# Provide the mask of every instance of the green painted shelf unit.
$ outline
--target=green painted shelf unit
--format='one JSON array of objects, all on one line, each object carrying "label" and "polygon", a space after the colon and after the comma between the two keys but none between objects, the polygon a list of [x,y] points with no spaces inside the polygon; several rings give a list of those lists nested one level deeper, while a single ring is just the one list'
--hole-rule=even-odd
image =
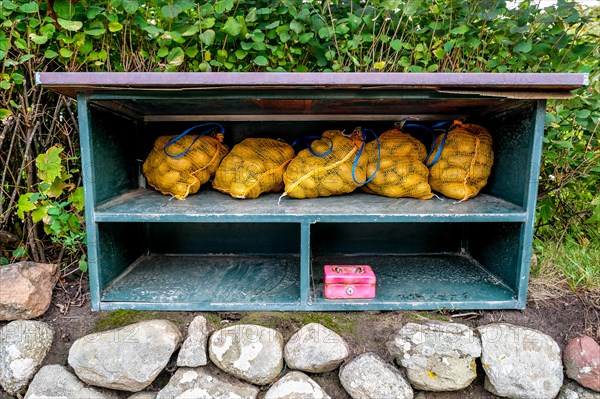
[{"label": "green painted shelf unit", "polygon": [[[238,73],[38,73],[37,84],[78,100],[82,163],[85,189],[91,300],[93,309],[202,310],[335,310],[459,309],[523,309],[526,301],[546,98],[567,98],[571,91],[588,83],[586,74]],[[146,187],[140,168],[157,136],[178,134],[186,128],[204,122],[220,122],[226,129],[226,143],[231,146],[250,136],[281,138],[289,142],[302,135],[315,135],[332,128],[351,130],[358,125],[382,132],[406,117],[427,123],[464,117],[488,127],[494,139],[495,164],[488,184],[478,197],[461,203],[446,198],[426,200],[394,199],[357,192],[344,196],[304,200],[280,199],[278,194],[266,194],[255,200],[237,200],[213,190],[207,184],[199,193],[179,202]],[[326,300],[323,295],[323,268],[325,264],[370,264],[378,278],[375,300]]]}]

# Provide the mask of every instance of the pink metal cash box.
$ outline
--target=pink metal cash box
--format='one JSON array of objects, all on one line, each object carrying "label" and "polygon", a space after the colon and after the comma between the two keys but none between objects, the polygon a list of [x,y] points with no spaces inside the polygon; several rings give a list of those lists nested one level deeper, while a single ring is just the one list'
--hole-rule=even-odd
[{"label": "pink metal cash box", "polygon": [[370,266],[364,265],[324,265],[324,296],[328,299],[371,299],[375,297],[376,293],[376,277]]}]

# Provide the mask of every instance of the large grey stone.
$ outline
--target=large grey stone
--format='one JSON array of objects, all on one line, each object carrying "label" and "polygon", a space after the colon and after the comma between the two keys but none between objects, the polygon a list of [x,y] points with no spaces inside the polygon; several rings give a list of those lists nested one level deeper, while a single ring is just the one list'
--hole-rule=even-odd
[{"label": "large grey stone", "polygon": [[388,399],[392,398],[397,399],[413,399],[413,392],[412,388],[403,375],[394,367],[386,362],[380,357],[374,353],[365,353],[355,358],[341,368],[339,374],[339,378],[342,385],[352,398],[357,399]]},{"label": "large grey stone", "polygon": [[77,377],[68,371],[66,367],[59,365],[48,365],[41,368],[34,378],[29,387],[24,399],[117,399],[118,395],[93,388],[86,387]]},{"label": "large grey stone", "polygon": [[448,391],[464,389],[476,378],[476,366],[475,359],[481,355],[481,343],[479,338],[472,329],[464,325],[438,321],[430,321],[423,323],[408,323],[390,337],[387,346],[390,353],[395,356],[396,362],[406,368],[407,377],[414,388],[429,391]]},{"label": "large grey stone", "polygon": [[208,361],[207,356],[207,349],[208,331],[206,319],[202,316],[198,316],[193,319],[188,328],[188,335],[181,348],[178,355],[177,364],[178,367],[196,367],[206,365]]},{"label": "large grey stone", "polygon": [[249,384],[236,380],[228,375],[209,371],[206,367],[201,367],[197,368],[179,368],[171,378],[168,384],[157,394],[156,399],[174,399],[178,398],[203,399],[253,399],[257,397],[259,390],[258,388]]},{"label": "large grey stone", "polygon": [[278,331],[257,325],[236,325],[216,331],[209,339],[209,356],[213,363],[226,372],[246,381],[259,385],[265,385],[271,383],[280,373],[283,367],[283,337]]},{"label": "large grey stone", "polygon": [[52,292],[59,278],[59,272],[58,265],[54,264],[47,264],[31,262],[19,262],[0,267],[0,320],[7,320],[30,319],[43,315],[51,304]]},{"label": "large grey stone", "polygon": [[508,324],[499,323],[478,327],[482,342],[482,363],[486,376],[484,387],[495,395],[511,398],[526,399],[554,399],[562,386],[563,374],[560,350],[556,342],[547,335],[535,330]]},{"label": "large grey stone", "polygon": [[11,322],[0,329],[0,385],[7,392],[13,395],[24,391],[27,385],[41,365],[52,345],[54,332],[50,326],[45,323],[38,321],[20,320]]},{"label": "large grey stone", "polygon": [[558,396],[557,399],[600,399],[600,392],[596,392],[592,390],[585,388],[576,382],[574,381],[567,381],[562,387]]},{"label": "large grey stone", "polygon": [[181,334],[174,324],[165,320],[151,320],[133,324],[117,329],[89,335],[78,339],[72,346],[69,352],[68,361],[80,379],[89,384],[108,388],[134,392],[140,391],[147,387],[165,367],[174,351],[178,348],[181,342]]},{"label": "large grey stone", "polygon": [[274,383],[266,393],[263,399],[331,399],[329,395],[313,380],[303,373],[296,371],[292,371]]},{"label": "large grey stone", "polygon": [[329,372],[337,368],[349,355],[349,348],[346,342],[339,335],[327,328],[317,323],[310,323],[302,328],[291,337],[285,347],[284,356],[287,366],[291,368],[313,373]]}]

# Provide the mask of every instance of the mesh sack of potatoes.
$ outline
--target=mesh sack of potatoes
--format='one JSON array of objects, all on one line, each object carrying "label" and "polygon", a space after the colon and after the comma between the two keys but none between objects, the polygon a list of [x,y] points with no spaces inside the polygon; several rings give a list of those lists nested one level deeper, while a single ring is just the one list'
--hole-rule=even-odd
[{"label": "mesh sack of potatoes", "polygon": [[309,148],[302,150],[289,164],[284,174],[285,191],[284,195],[300,199],[332,196],[350,193],[363,184],[366,176],[367,162],[367,156],[359,156],[364,145],[362,131],[358,128],[348,137],[338,130],[329,130],[323,133],[320,139],[313,141]]},{"label": "mesh sack of potatoes", "polygon": [[266,138],[248,138],[233,147],[230,153],[224,158],[216,172],[212,187],[222,192],[227,193],[236,198],[256,198],[262,193],[284,191],[283,176],[286,166],[294,157],[295,153],[292,147],[283,141]]},{"label": "mesh sack of potatoes", "polygon": [[486,184],[491,172],[494,159],[494,154],[492,148],[492,138],[489,132],[484,127],[474,124],[465,124],[460,121],[455,121],[452,127],[444,134],[437,137],[432,154],[436,154],[435,158],[429,163],[429,182],[433,190],[441,193],[447,197],[463,201],[476,196]]},{"label": "mesh sack of potatoes", "polygon": [[[217,124],[206,124],[193,127],[176,136],[162,136],[157,138],[151,151],[143,165],[143,172],[149,185],[166,195],[171,195],[178,199],[183,199],[190,194],[195,194],[199,190],[201,185],[206,183],[216,171],[221,161],[228,154],[228,148],[223,143],[223,128]],[[209,127],[205,132],[195,136],[186,134],[199,127]]]},{"label": "mesh sack of potatoes", "polygon": [[[424,162],[427,155],[425,147],[421,142],[398,129],[390,129],[379,136],[379,151],[375,140],[365,145],[365,150],[368,158],[367,175],[375,174],[372,180],[362,189],[367,192],[396,198],[407,197],[421,199],[428,199],[433,197],[428,180],[429,171]],[[376,169],[379,162],[379,170]]]}]

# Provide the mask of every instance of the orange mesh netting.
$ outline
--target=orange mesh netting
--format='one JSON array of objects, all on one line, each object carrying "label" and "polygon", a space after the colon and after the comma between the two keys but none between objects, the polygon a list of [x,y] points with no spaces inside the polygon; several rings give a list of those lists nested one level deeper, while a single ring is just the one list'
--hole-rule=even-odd
[{"label": "orange mesh netting", "polygon": [[294,157],[295,153],[292,147],[287,143],[277,140],[265,138],[248,138],[233,147],[232,151],[224,158],[216,172],[212,187],[222,192],[227,193],[236,198],[257,198],[261,193],[282,191],[284,187],[283,176],[286,166]]},{"label": "orange mesh netting", "polygon": [[[353,165],[363,144],[362,131],[358,128],[347,138],[342,131],[332,130],[324,132],[321,139],[314,141],[311,145],[313,153],[308,148],[301,151],[290,163],[284,175],[285,194],[293,198],[312,198],[339,195],[352,192],[365,181],[367,165],[367,156],[361,156],[353,169]],[[317,154],[327,154],[322,156]]]},{"label": "orange mesh netting", "polygon": [[223,129],[213,137],[206,134],[215,130],[213,128],[195,137],[185,135],[191,130],[198,127],[217,124],[206,124],[192,127],[178,136],[162,136],[157,138],[153,148],[143,165],[143,172],[149,185],[166,195],[172,195],[180,200],[199,191],[201,185],[206,183],[216,171],[221,161],[228,151],[227,147],[223,144]]},{"label": "orange mesh netting", "polygon": [[492,138],[489,132],[481,126],[473,124],[465,124],[460,121],[456,121],[447,133],[439,136],[436,140],[432,154],[439,154],[437,161],[430,167],[429,180],[432,189],[439,192],[448,197],[463,201],[476,196],[486,184],[491,172],[494,159],[492,147]]},{"label": "orange mesh netting", "polygon": [[[423,162],[427,155],[425,147],[421,142],[398,129],[392,129],[385,132],[379,137],[380,157],[378,151],[376,142],[372,141],[366,145],[365,150],[368,156],[367,176],[376,173],[372,180],[363,187],[364,191],[395,198],[406,197],[422,199],[428,199],[433,196],[428,180],[429,171]],[[378,172],[377,170],[378,158],[380,162]]]}]

